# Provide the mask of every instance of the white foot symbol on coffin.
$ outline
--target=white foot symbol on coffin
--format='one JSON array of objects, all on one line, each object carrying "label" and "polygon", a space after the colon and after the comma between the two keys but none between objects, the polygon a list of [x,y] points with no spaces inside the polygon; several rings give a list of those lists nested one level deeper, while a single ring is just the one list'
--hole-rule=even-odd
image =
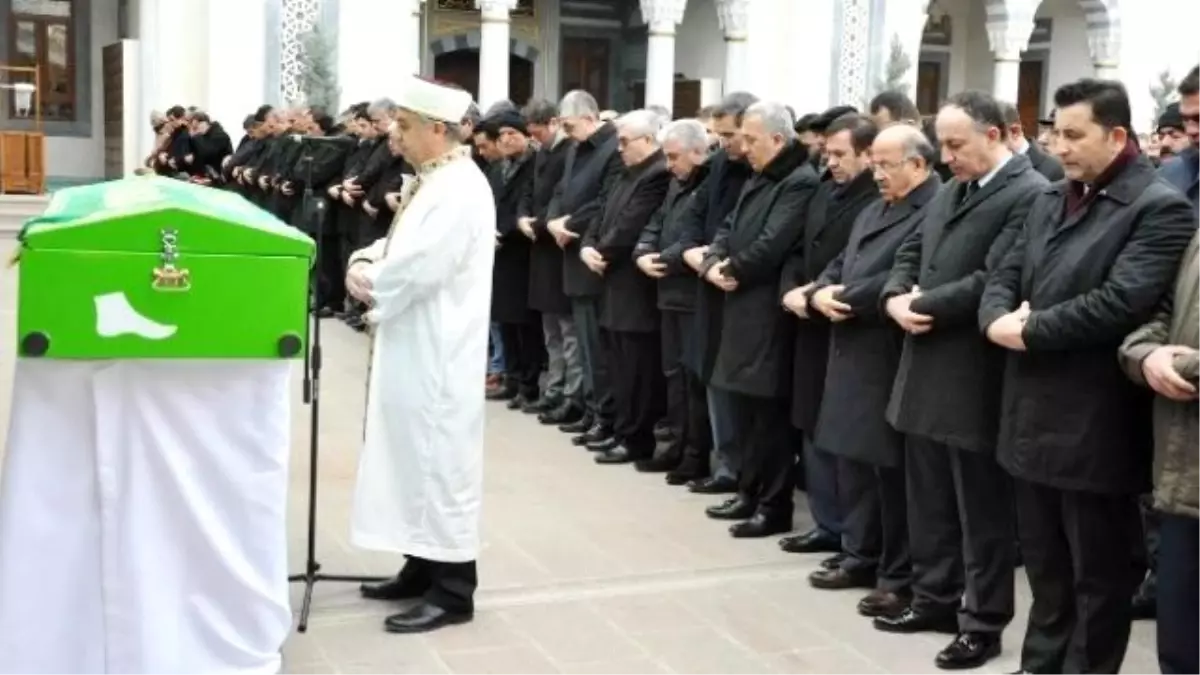
[{"label": "white foot symbol on coffin", "polygon": [[130,334],[153,340],[161,340],[171,337],[177,330],[176,326],[165,325],[154,321],[137,312],[130,304],[125,294],[121,292],[98,295],[94,299],[96,310],[96,330],[99,337],[110,338]]}]

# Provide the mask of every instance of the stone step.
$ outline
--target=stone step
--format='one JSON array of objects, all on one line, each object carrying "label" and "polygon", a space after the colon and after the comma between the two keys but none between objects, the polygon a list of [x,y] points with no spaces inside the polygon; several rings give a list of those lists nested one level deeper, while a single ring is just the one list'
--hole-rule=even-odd
[{"label": "stone step", "polygon": [[0,195],[0,238],[8,239],[16,236],[27,219],[41,214],[47,206],[50,200],[49,195]]}]

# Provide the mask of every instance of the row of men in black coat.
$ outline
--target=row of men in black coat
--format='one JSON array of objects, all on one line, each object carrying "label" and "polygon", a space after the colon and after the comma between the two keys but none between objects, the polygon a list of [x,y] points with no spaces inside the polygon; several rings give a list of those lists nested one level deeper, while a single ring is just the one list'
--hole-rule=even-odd
[{"label": "row of men in black coat", "polygon": [[319,240],[317,304],[320,317],[339,315],[356,328],[363,329],[361,305],[347,308],[344,284],[345,264],[352,252],[386,235],[397,205],[405,174],[413,173],[388,135],[395,103],[385,98],[371,105],[365,102],[352,105],[338,124],[321,111],[308,108],[281,110],[265,105],[255,113],[243,142],[221,168],[230,188],[283,220]]},{"label": "row of men in black coat", "polygon": [[177,105],[169,109],[163,117],[152,122],[152,129],[156,138],[155,148],[144,164],[157,175],[190,180],[206,184],[220,182],[222,161],[232,153],[233,149],[230,137],[219,122],[211,119],[207,113],[196,109],[187,109]]},{"label": "row of men in black coat", "polygon": [[[648,168],[621,163],[619,126],[594,126],[567,146],[560,177],[532,175],[529,193],[548,195],[548,202],[512,214],[514,232],[532,217],[533,251],[548,242],[561,253],[562,283],[582,346],[589,311],[597,317],[599,351],[580,350],[592,427],[577,440],[610,435],[598,462],[653,461],[653,425],[660,403],[649,367],[659,348],[667,378],[683,379],[669,405],[688,409],[683,432],[685,455],[668,480],[703,474],[704,448],[717,445],[710,477],[691,484],[697,492],[738,491],[734,498],[708,510],[710,517],[734,519],[733,536],[764,536],[792,528],[793,456],[801,445],[817,531],[783,542],[794,551],[837,550],[810,579],[818,588],[871,588],[859,607],[882,631],[947,631],[957,636],[936,658],[942,668],[977,667],[1000,652],[1000,633],[1013,616],[1014,529],[1018,531],[1034,597],[1022,653],[1022,668],[1028,672],[1118,671],[1129,638],[1131,593],[1142,575],[1138,495],[1146,491],[1149,472],[1149,400],[1120,373],[1114,354],[1123,337],[1149,318],[1197,225],[1194,211],[1183,196],[1161,180],[1129,139],[1129,99],[1119,83],[1084,80],[1059,89],[1056,145],[1070,180],[1051,183],[1006,146],[1002,106],[983,93],[954,96],[938,118],[943,157],[957,179],[943,185],[930,170],[938,155],[918,130],[891,127],[877,138],[871,121],[851,115],[826,131],[866,165],[853,176],[818,176],[801,145],[768,119],[783,106],[752,106],[736,94],[713,114],[723,147],[694,178],[675,179],[669,199],[644,179]],[[636,280],[635,256],[654,255],[668,275],[654,288]],[[568,131],[589,126],[591,110],[564,105],[560,120]],[[575,401],[544,397],[530,406],[550,422]],[[920,177],[900,198],[879,199],[904,172]],[[691,307],[676,304],[689,276],[694,293]],[[548,167],[555,146],[545,146],[533,166]],[[529,283],[529,307],[547,288]],[[606,419],[604,397],[616,404]]]}]

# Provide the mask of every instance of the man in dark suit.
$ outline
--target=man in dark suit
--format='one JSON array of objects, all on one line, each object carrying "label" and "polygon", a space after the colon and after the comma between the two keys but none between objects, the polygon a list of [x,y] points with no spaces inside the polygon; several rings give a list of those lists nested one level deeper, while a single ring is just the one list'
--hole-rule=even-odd
[{"label": "man in dark suit", "polygon": [[888,314],[907,334],[888,410],[888,421],[906,436],[907,507],[913,572],[913,601],[902,614],[874,619],[877,629],[904,633],[938,630],[959,634],[935,659],[941,669],[977,668],[1000,652],[1000,636],[1014,614],[1015,529],[1010,479],[994,459],[1004,352],[978,335],[975,317],[988,270],[996,265],[1020,230],[1035,195],[1048,183],[1025,156],[1012,152],[1006,142],[1010,127],[1000,104],[990,94],[969,91],[953,96],[938,114],[936,124],[944,158],[955,177],[928,207],[921,226],[901,246],[882,296]]},{"label": "man in dark suit", "polygon": [[[580,259],[580,239],[601,216],[609,195],[625,169],[619,154],[616,128],[611,123],[601,122],[595,99],[586,91],[576,90],[566,93],[560,104],[560,125],[575,142],[569,148],[563,176],[552,200],[544,230],[563,250],[563,288],[571,303],[584,379],[585,395],[593,422],[610,431],[615,413],[610,368],[600,343],[600,300],[603,279]],[[559,408],[540,414],[539,419],[543,424],[568,425],[584,418],[584,410],[576,409],[574,401],[567,400]],[[610,437],[588,445],[591,450],[604,451],[615,448],[618,441]]]},{"label": "man in dark suit", "polygon": [[1044,151],[1035,143],[1030,143],[1025,136],[1019,113],[1015,105],[1005,102],[999,102],[1007,134],[1007,144],[1010,151],[1016,155],[1023,155],[1027,157],[1035,170],[1051,182],[1061,180],[1064,176],[1062,165],[1058,160]]},{"label": "man in dark suit", "polygon": [[1194,205],[1200,204],[1200,68],[1193,68],[1180,84],[1178,90],[1180,96],[1179,111],[1190,146],[1184,149],[1175,157],[1164,162],[1160,169],[1160,175],[1186,195]]},{"label": "man in dark suit", "polygon": [[858,603],[858,611],[867,617],[895,614],[903,607],[909,591],[910,571],[906,517],[903,437],[886,422],[884,414],[901,351],[903,333],[882,314],[879,298],[898,247],[919,224],[925,208],[939,190],[940,179],[931,171],[936,152],[919,128],[898,123],[880,132],[872,147],[873,167],[882,198],[862,210],[854,223],[845,249],[820,274],[810,294],[809,311],[819,312],[833,324],[825,384],[814,440],[817,446],[838,457],[837,486],[843,521],[842,547],[846,555],[836,567],[814,571],[808,578],[813,587],[831,590],[857,588],[874,589]]},{"label": "man in dark suit", "polygon": [[804,215],[819,182],[805,148],[797,139],[791,114],[784,105],[761,101],[747,108],[741,127],[747,158],[756,173],[743,188],[738,204],[707,251],[702,266],[704,279],[726,293],[720,340],[713,369],[712,384],[731,393],[737,440],[745,456],[736,499],[708,510],[709,517],[742,521],[729,528],[733,537],[763,537],[791,530],[794,507],[793,430],[788,419],[794,323],[779,308],[778,283],[787,254],[801,233]]},{"label": "man in dark suit", "polygon": [[836,553],[825,564],[832,566],[840,561],[842,526],[837,491],[836,457],[814,445],[813,440],[824,385],[828,353],[830,323],[821,313],[808,311],[808,293],[820,273],[844,249],[855,219],[866,206],[878,199],[879,193],[870,164],[870,153],[878,128],[869,118],[850,111],[833,120],[825,130],[828,181],[823,179],[803,221],[804,230],[792,250],[781,277],[781,301],[785,310],[796,316],[796,332],[793,369],[791,421],[804,434],[800,453],[809,508],[815,528],[803,534],[782,539],[779,544],[784,551],[796,553]]},{"label": "man in dark suit", "polygon": [[643,229],[662,204],[671,178],[656,137],[660,127],[660,114],[651,110],[636,110],[621,117],[615,123],[623,170],[608,195],[600,214],[583,235],[579,258],[588,269],[602,279],[599,320],[601,348],[610,368],[615,411],[613,433],[616,444],[595,457],[599,464],[621,464],[651,458],[655,447],[654,426],[664,412],[665,387],[661,370],[660,323],[656,283],[637,268],[632,254]]},{"label": "man in dark suit", "polygon": [[1053,145],[1069,179],[1048,185],[1035,199],[1022,231],[988,279],[979,308],[979,325],[990,341],[1008,350],[1002,397],[997,459],[1013,477],[1021,548],[1033,596],[1021,659],[1021,669],[1028,672],[1120,672],[1131,629],[1131,598],[1145,568],[1138,495],[1148,490],[1152,438],[1149,395],[1128,381],[1114,356],[1124,337],[1149,319],[1172,284],[1181,257],[1196,229],[1195,207],[1159,177],[1133,140],[1129,96],[1120,82],[1086,79],[1060,86],[1054,97],[1057,113]]}]

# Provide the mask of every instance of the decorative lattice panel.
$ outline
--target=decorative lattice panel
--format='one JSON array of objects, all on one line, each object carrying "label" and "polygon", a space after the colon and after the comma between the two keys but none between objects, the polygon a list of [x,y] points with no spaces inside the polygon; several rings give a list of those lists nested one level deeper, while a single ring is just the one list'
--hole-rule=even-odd
[{"label": "decorative lattice panel", "polygon": [[283,0],[280,36],[280,91],[283,102],[296,102],[302,99],[301,81],[302,65],[301,61],[302,45],[301,39],[318,21],[321,9],[321,0]]},{"label": "decorative lattice panel", "polygon": [[838,63],[838,103],[847,104],[857,104],[866,96],[869,67],[868,61],[870,50],[870,0],[841,0],[842,27]]}]

